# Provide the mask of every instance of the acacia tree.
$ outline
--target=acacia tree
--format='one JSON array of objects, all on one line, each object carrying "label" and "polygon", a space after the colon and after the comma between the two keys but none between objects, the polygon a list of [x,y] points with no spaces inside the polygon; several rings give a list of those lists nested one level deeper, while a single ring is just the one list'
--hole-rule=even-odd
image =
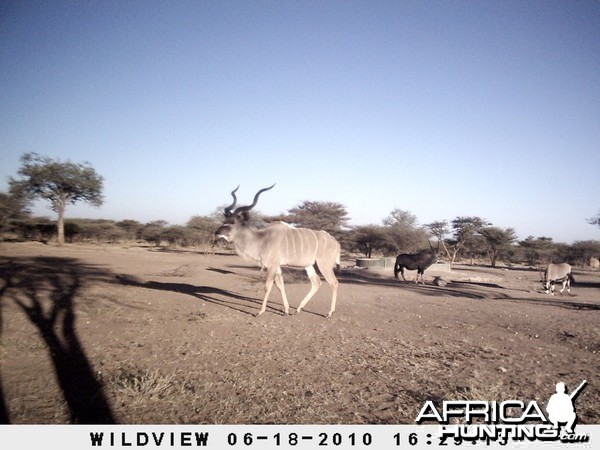
[{"label": "acacia tree", "polygon": [[418,220],[416,216],[412,212],[395,208],[387,217],[382,220],[384,226],[396,227],[400,227],[404,229],[414,229],[419,228]]},{"label": "acacia tree", "polygon": [[117,222],[115,225],[123,230],[128,240],[133,240],[137,239],[141,230],[143,226],[140,222],[135,220],[127,219],[122,221]]},{"label": "acacia tree", "polygon": [[517,239],[514,228],[504,228],[489,226],[479,230],[479,234],[486,240],[487,250],[490,260],[491,266],[495,268],[497,260],[509,250],[512,244]]},{"label": "acacia tree", "polygon": [[35,153],[26,153],[21,158],[22,165],[18,172],[20,179],[9,178],[11,192],[28,194],[32,198],[39,198],[49,201],[52,208],[58,215],[57,225],[58,241],[59,246],[64,244],[64,215],[67,205],[83,201],[98,208],[103,202],[102,190],[103,186],[103,179],[88,163],[78,164],[69,161],[63,162],[39,155]]},{"label": "acacia tree", "polygon": [[450,251],[446,243],[445,236],[450,233],[450,229],[447,220],[439,220],[425,225],[429,230],[431,234],[437,238],[438,242],[438,250],[440,243],[443,248],[450,261],[452,258]]},{"label": "acacia tree", "polygon": [[483,227],[492,225],[484,219],[476,216],[461,216],[452,220],[453,238],[449,243],[451,247],[451,265],[453,265],[459,253],[466,249],[468,250],[476,247],[478,234]]},{"label": "acacia tree", "polygon": [[201,246],[206,253],[213,250],[215,239],[215,232],[222,222],[222,214],[218,219],[213,216],[201,216],[197,215],[191,217],[186,224],[187,229],[190,231],[190,239],[194,245]]},{"label": "acacia tree", "polygon": [[354,248],[362,252],[366,258],[371,258],[373,251],[383,248],[388,237],[387,236],[385,228],[381,226],[372,224],[370,225],[357,226],[352,229],[349,239]]},{"label": "acacia tree", "polygon": [[547,263],[552,261],[555,245],[552,238],[548,237],[541,237],[535,238],[532,236],[528,236],[525,240],[519,241],[519,245],[523,250],[527,263],[532,266],[539,263]]},{"label": "acacia tree", "polygon": [[148,242],[152,243],[158,247],[161,245],[168,222],[164,220],[158,220],[147,223],[142,229],[141,232],[141,237]]},{"label": "acacia tree", "polygon": [[339,234],[349,221],[348,214],[345,206],[336,202],[305,201],[296,207],[289,210],[286,219],[297,226],[316,230],[323,230],[334,234]]},{"label": "acacia tree", "polygon": [[585,241],[576,241],[569,247],[568,252],[568,260],[576,263],[581,264],[582,267],[589,263],[591,257],[597,258],[600,257],[600,241],[596,240],[587,240]]},{"label": "acacia tree", "polygon": [[414,252],[428,247],[429,243],[429,235],[425,227],[419,225],[417,217],[409,211],[403,210],[396,208],[382,221],[387,235],[386,250],[388,254],[396,254],[408,252]]},{"label": "acacia tree", "polygon": [[0,232],[3,232],[9,225],[12,221],[16,221],[24,219],[29,215],[29,211],[27,209],[27,199],[21,195],[14,193],[8,193],[0,192]]}]

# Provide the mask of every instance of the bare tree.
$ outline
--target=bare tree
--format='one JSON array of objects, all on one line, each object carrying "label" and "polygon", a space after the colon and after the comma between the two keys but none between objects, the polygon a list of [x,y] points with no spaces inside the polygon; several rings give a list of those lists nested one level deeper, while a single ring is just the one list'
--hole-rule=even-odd
[{"label": "bare tree", "polygon": [[9,181],[11,192],[16,193],[25,193],[34,198],[39,198],[49,201],[53,210],[58,214],[57,226],[58,240],[59,245],[64,244],[64,215],[67,205],[83,201],[97,207],[101,206],[103,202],[102,190],[103,186],[103,179],[88,163],[78,164],[69,161],[65,162],[56,161],[47,157],[43,157],[35,153],[26,153],[21,158],[22,165],[18,172],[20,179],[15,179],[11,177]]}]

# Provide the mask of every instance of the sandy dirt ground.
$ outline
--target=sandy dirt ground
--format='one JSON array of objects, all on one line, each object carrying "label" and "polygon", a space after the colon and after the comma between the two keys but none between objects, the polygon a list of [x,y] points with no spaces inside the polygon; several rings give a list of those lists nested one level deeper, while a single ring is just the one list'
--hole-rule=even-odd
[{"label": "sandy dirt ground", "polygon": [[[0,377],[3,413],[12,423],[235,424],[413,424],[425,400],[534,400],[545,405],[560,380],[573,390],[585,379],[588,383],[575,401],[579,423],[600,424],[600,273],[577,271],[571,293],[553,296],[542,294],[537,270],[458,265],[450,272],[426,271],[424,286],[395,280],[391,269],[358,269],[351,260],[342,262],[337,312],[327,320],[331,291],[326,283],[300,314],[284,316],[279,292],[274,287],[266,314],[255,318],[262,299],[264,274],[252,263],[228,254],[205,255],[193,251],[157,249],[139,245],[68,245],[61,247],[36,243],[2,243],[0,247],[0,306],[1,310]],[[286,268],[284,276],[292,313],[310,287],[304,273]],[[433,275],[441,275],[448,283],[444,288],[432,285]]]}]

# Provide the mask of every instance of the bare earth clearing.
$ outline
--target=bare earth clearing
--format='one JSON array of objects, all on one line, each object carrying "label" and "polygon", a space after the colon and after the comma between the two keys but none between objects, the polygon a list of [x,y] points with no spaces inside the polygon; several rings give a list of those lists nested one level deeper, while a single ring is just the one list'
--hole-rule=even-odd
[{"label": "bare earth clearing", "polygon": [[[284,317],[280,294],[274,287],[266,314],[255,319],[263,295],[262,274],[252,263],[231,255],[204,255],[189,251],[161,251],[143,246],[46,245],[35,243],[4,243],[0,248],[0,300],[2,324],[0,347],[0,377],[5,406],[12,423],[68,423],[75,422],[249,424],[413,423],[425,400],[536,400],[545,405],[558,381],[564,381],[570,391],[586,378],[588,383],[575,403],[580,424],[599,424],[600,404],[600,273],[576,271],[571,294],[548,296],[541,293],[538,273],[533,270],[460,266],[442,276],[449,282],[444,288],[431,285],[435,270],[425,272],[426,287],[394,280],[392,269],[356,269],[351,261],[342,262],[337,311],[327,320],[331,291],[326,282],[300,315]],[[304,273],[285,270],[284,277],[292,311],[310,288]]]}]

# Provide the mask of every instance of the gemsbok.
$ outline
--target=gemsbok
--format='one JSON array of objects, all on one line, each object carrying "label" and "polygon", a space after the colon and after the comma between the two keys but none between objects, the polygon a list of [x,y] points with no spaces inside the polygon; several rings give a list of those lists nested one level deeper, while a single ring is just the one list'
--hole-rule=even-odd
[{"label": "gemsbok", "polygon": [[338,283],[333,268],[340,264],[340,246],[336,239],[327,232],[295,227],[283,222],[272,223],[264,228],[258,229],[249,223],[249,212],[256,206],[260,194],[273,188],[273,185],[256,192],[252,205],[239,207],[233,210],[237,203],[236,191],[239,187],[232,191],[233,203],[224,210],[225,221],[215,233],[217,238],[222,238],[234,244],[237,253],[241,256],[257,262],[268,271],[265,283],[265,294],[261,308],[257,316],[263,315],[274,281],[281,293],[285,314],[289,314],[289,305],[285,291],[281,266],[304,267],[311,282],[311,289],[296,309],[296,313],[300,312],[314,295],[322,284],[321,280],[314,267],[316,265],[332,289],[332,298],[328,318],[335,312]]},{"label": "gemsbok", "polygon": [[405,282],[404,269],[411,270],[417,270],[417,276],[415,281],[418,285],[420,276],[422,284],[425,284],[424,279],[424,274],[425,270],[435,263],[436,263],[438,259],[437,252],[432,249],[430,250],[426,250],[413,254],[401,254],[397,256],[394,268],[394,276],[398,279],[399,272]]},{"label": "gemsbok", "polygon": [[555,282],[561,282],[564,283],[560,292],[562,294],[566,286],[568,294],[570,291],[570,283],[575,280],[572,275],[572,267],[567,263],[556,264],[552,263],[547,266],[542,282],[544,287],[545,294],[551,293],[553,296],[555,292]]}]

